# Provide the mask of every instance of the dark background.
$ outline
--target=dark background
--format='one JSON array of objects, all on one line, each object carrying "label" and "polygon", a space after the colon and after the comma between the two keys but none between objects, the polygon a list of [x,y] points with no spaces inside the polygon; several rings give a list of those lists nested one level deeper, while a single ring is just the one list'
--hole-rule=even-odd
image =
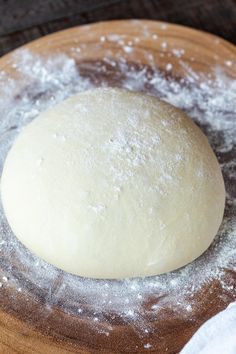
[{"label": "dark background", "polygon": [[104,20],[136,18],[143,18],[160,20],[189,26],[213,33],[222,37],[236,44],[236,0],[30,0],[0,0],[0,56],[25,43],[50,33],[73,26]]}]

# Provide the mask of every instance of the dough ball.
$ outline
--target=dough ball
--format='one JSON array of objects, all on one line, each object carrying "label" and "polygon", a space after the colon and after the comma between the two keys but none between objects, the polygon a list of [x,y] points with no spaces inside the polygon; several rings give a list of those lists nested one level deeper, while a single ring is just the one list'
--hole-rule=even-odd
[{"label": "dough ball", "polygon": [[225,199],[224,183],[218,162],[205,136],[195,124],[180,110],[156,98],[139,93],[116,89],[101,88],[79,94],[42,113],[21,132],[6,158],[1,184],[3,206],[11,228],[22,243],[37,255],[52,264],[66,271],[82,276],[97,278],[117,278],[155,275],[174,270],[192,261],[203,253],[211,243],[219,228],[223,215]]}]

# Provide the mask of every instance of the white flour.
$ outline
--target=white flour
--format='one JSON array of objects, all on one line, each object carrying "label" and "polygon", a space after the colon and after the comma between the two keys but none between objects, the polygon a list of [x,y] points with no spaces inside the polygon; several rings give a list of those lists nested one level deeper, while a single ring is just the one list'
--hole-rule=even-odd
[{"label": "white flour", "polygon": [[[181,269],[164,275],[142,279],[114,281],[83,279],[58,270],[29,253],[16,239],[7,226],[2,210],[0,212],[1,229],[0,241],[1,269],[5,270],[0,282],[0,291],[6,286],[13,286],[24,294],[25,279],[33,284],[35,289],[32,296],[39,294],[45,298],[49,315],[52,307],[63,301],[64,311],[81,316],[88,316],[102,335],[108,335],[112,329],[112,321],[108,320],[106,314],[111,314],[111,318],[117,318],[133,326],[143,338],[148,338],[143,348],[151,348],[152,344],[149,339],[152,331],[151,321],[162,315],[163,308],[171,310],[174,316],[194,318],[194,296],[201,288],[215,279],[226,292],[236,295],[235,287],[225,275],[225,268],[236,271],[234,260],[236,256],[236,88],[236,82],[225,77],[219,68],[216,68],[216,79],[203,78],[200,85],[197,81],[197,74],[190,71],[183,61],[182,65],[186,68],[186,79],[179,81],[166,77],[157,70],[152,72],[146,67],[139,67],[126,63],[124,59],[117,63],[107,58],[101,63],[76,66],[75,61],[61,54],[46,60],[23,50],[15,56],[13,67],[24,75],[20,83],[8,78],[6,74],[0,72],[0,161],[1,169],[7,152],[15,137],[24,125],[30,122],[39,112],[76,93],[98,85],[98,80],[101,70],[105,72],[111,70],[111,76],[116,75],[118,85],[133,90],[147,91],[185,110],[205,132],[221,164],[226,184],[227,198],[225,217],[219,233],[210,249],[196,261]],[[13,257],[21,265],[17,271],[18,277],[12,270],[12,261]],[[180,60],[184,50],[175,49],[174,55]],[[85,303],[89,305],[91,313],[82,314]],[[132,42],[123,48],[126,53],[132,51]],[[173,65],[167,62],[166,69],[170,74]],[[102,86],[108,85],[108,80],[103,79]],[[120,37],[113,35],[113,40],[120,41]],[[159,37],[153,34],[155,41]],[[146,305],[151,298],[151,305]],[[162,47],[167,47],[165,41]],[[107,39],[101,38],[102,43]],[[99,326],[102,319],[103,325]]]}]

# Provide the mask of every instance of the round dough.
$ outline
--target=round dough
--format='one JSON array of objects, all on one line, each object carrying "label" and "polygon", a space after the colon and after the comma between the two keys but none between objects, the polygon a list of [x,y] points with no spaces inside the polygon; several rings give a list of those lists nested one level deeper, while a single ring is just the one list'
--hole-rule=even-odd
[{"label": "round dough", "polygon": [[98,278],[117,278],[154,275],[173,270],[185,265],[199,256],[207,249],[217,232],[222,220],[225,200],[224,183],[219,165],[207,139],[197,126],[180,110],[156,98],[142,94],[116,89],[101,88],[79,94],[41,114],[22,131],[7,156],[1,182],[3,206],[11,228],[22,243],[37,255],[52,264],[66,271],[83,276]]}]

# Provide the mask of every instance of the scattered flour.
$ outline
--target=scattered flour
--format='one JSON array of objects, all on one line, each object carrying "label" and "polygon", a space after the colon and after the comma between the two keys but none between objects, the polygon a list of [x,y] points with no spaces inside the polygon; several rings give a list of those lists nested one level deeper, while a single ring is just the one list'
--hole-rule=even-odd
[{"label": "scattered flour", "polygon": [[[57,55],[46,60],[25,50],[20,50],[14,57],[12,65],[16,71],[22,75],[21,82],[8,77],[4,72],[0,72],[0,170],[8,150],[20,130],[42,111],[51,106],[78,92],[100,85],[120,86],[132,90],[143,91],[161,98],[185,110],[206,133],[222,167],[227,191],[227,198],[225,216],[220,230],[213,244],[207,252],[191,264],[174,272],[154,277],[117,281],[83,279],[66,273],[57,269],[34,256],[21,245],[10,231],[1,208],[0,211],[0,248],[1,264],[0,269],[4,271],[0,287],[13,286],[23,295],[26,282],[31,282],[38,291],[32,290],[32,296],[38,297],[38,293],[47,300],[48,312],[52,306],[61,306],[65,312],[90,317],[100,333],[108,336],[112,328],[112,321],[107,319],[107,314],[120,319],[134,327],[141,335],[149,337],[152,330],[152,321],[162,314],[163,309],[170,309],[174,315],[181,318],[194,316],[194,296],[203,286],[211,284],[212,280],[217,280],[224,291],[235,295],[235,289],[226,274],[225,268],[235,271],[236,243],[236,97],[236,82],[224,76],[220,68],[215,68],[215,78],[203,77],[200,84],[197,75],[183,62],[183,66],[186,71],[186,77],[178,81],[162,73],[157,69],[129,64],[122,58],[117,62],[107,57],[102,62],[77,65],[74,60],[64,55]],[[104,205],[91,205],[95,213],[103,213]],[[183,49],[174,49],[173,54],[180,60],[184,53]],[[119,35],[111,34],[108,39],[112,41],[122,41]],[[18,277],[14,276],[12,265],[17,259]],[[90,315],[82,313],[84,304],[88,305],[91,310]],[[148,339],[144,343],[144,348],[149,350],[152,346]],[[106,329],[99,327],[101,320],[106,324]],[[131,46],[127,46],[123,49],[127,52],[132,50]],[[171,70],[171,64],[167,64],[167,70]],[[101,42],[107,41],[105,37],[101,37]],[[161,47],[166,48],[167,44],[163,42]],[[106,74],[101,80],[101,72]],[[39,159],[38,166],[44,162]]]}]

